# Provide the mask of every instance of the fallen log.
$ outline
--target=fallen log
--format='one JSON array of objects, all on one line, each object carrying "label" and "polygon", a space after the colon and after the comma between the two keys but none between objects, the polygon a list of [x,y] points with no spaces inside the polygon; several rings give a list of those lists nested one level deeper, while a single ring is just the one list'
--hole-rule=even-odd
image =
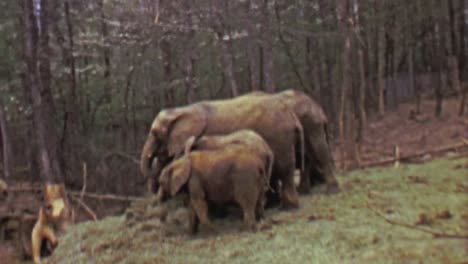
[{"label": "fallen log", "polygon": [[141,197],[127,196],[122,196],[110,194],[101,194],[87,193],[83,193],[75,191],[69,191],[67,192],[71,195],[80,197],[81,196],[93,199],[113,200],[118,201],[140,201],[145,199]]},{"label": "fallen log", "polygon": [[463,138],[463,142],[452,145],[442,147],[427,151],[421,151],[404,155],[398,155],[395,157],[388,158],[377,161],[373,161],[364,163],[361,164],[361,168],[365,168],[378,166],[385,165],[397,162],[397,161],[402,162],[407,162],[411,159],[417,158],[426,155],[432,155],[437,154],[442,152],[446,152],[452,150],[456,150],[468,146],[468,140],[464,139]]},{"label": "fallen log", "polygon": [[[86,197],[92,199],[112,200],[117,201],[126,201],[124,202],[133,201],[140,201],[144,199],[145,198],[140,197],[130,196],[122,196],[110,194],[103,194],[87,193],[83,193],[80,191],[67,191],[68,194],[78,197]],[[39,187],[13,187],[8,189],[9,192],[39,192],[43,191],[43,188]]]}]

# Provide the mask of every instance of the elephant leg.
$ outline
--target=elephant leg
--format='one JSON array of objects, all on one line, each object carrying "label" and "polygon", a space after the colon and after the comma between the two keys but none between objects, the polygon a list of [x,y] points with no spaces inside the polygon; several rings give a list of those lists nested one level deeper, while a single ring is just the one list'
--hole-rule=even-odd
[{"label": "elephant leg", "polygon": [[282,183],[282,202],[283,202],[282,206],[284,209],[297,208],[299,207],[299,203],[298,194],[295,187],[294,182],[293,173],[290,173],[291,176],[284,179]]},{"label": "elephant leg", "polygon": [[154,188],[154,180],[152,176],[149,176],[149,177],[147,181],[147,196],[151,196],[153,194]]},{"label": "elephant leg", "polygon": [[298,188],[298,192],[302,194],[306,194],[310,193],[311,189],[310,174],[311,166],[311,162],[307,157],[306,155],[306,160],[304,168],[306,170],[303,172],[301,172],[300,178],[300,182]]},{"label": "elephant leg", "polygon": [[243,216],[246,230],[250,230],[255,231],[256,229],[255,210],[256,212],[256,200],[253,199],[257,198],[252,196],[254,195],[241,195],[243,196],[238,198],[240,198],[239,203],[243,211]]},{"label": "elephant leg", "polygon": [[257,200],[255,211],[256,216],[256,220],[260,220],[264,219],[264,213],[265,199],[264,195],[265,196],[264,192],[261,192]]},{"label": "elephant leg", "polygon": [[253,206],[247,209],[244,209],[244,222],[247,230],[251,230],[255,232],[257,229],[257,227],[255,217],[255,209]]},{"label": "elephant leg", "polygon": [[[290,156],[286,155],[283,158],[282,162],[279,167],[279,169],[274,173],[280,173],[278,175],[281,179],[282,186],[281,187],[281,196],[282,206],[284,209],[295,208],[299,208],[299,200],[297,191],[294,182],[295,160],[294,154]],[[289,153],[294,153],[294,151],[290,151]]]},{"label": "elephant leg", "polygon": [[[309,155],[312,154],[314,158],[316,169],[319,175],[315,175],[313,169],[309,170],[309,177],[311,182],[324,181],[327,186],[328,192],[336,192],[339,190],[338,183],[334,174],[334,163],[330,148],[327,139],[323,125],[313,127],[308,135],[307,143],[308,147],[307,151]],[[317,176],[319,176],[320,179],[317,179]]]},{"label": "elephant leg", "polygon": [[208,214],[208,206],[206,200],[205,201],[204,196],[203,194],[203,198],[194,196],[191,196],[191,200],[192,206],[198,219],[200,223],[207,227],[209,229],[214,231],[214,229],[209,219]]},{"label": "elephant leg", "polygon": [[281,200],[280,193],[279,179],[277,175],[279,175],[273,172],[270,181],[271,190],[270,188],[266,193],[266,200],[265,207],[267,208],[271,208],[279,205]]},{"label": "elephant leg", "polygon": [[199,220],[196,213],[194,208],[192,207],[194,206],[190,206],[189,221],[189,230],[191,234],[194,234],[198,232],[199,222]]}]

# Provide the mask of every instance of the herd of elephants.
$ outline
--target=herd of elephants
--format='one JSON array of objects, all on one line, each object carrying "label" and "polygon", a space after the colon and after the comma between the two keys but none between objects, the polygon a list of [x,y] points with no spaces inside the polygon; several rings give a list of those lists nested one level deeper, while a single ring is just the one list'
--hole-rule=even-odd
[{"label": "herd of elephants", "polygon": [[[265,205],[279,205],[283,208],[295,208],[299,206],[298,192],[308,193],[313,185],[325,184],[328,193],[338,192],[339,188],[334,172],[335,167],[327,132],[327,118],[321,106],[305,93],[295,90],[287,90],[278,93],[252,92],[229,99],[203,101],[184,106],[161,110],[153,121],[141,154],[140,169],[148,184],[149,192],[156,192],[157,201],[163,201],[180,193],[188,193],[190,214],[190,231],[195,234],[200,223],[207,227],[212,228],[209,218],[209,209],[214,206],[218,208],[228,204],[236,204],[242,209],[246,228],[256,230],[258,219],[262,219]],[[294,174],[296,169],[300,169],[300,182],[296,190]]]},{"label": "herd of elephants", "polygon": [[[288,90],[277,93],[253,92],[230,99],[197,102],[193,104],[160,111],[153,121],[141,154],[140,169],[148,184],[148,191],[156,194],[156,201],[160,203],[180,193],[188,194],[189,228],[191,233],[197,232],[200,223],[213,231],[209,218],[209,212],[219,212],[234,204],[242,209],[246,229],[255,230],[259,227],[257,221],[262,220],[265,206],[280,206],[284,208],[299,208],[298,192],[307,193],[315,184],[325,184],[327,192],[332,193],[340,190],[334,174],[335,167],[328,138],[327,125],[327,118],[321,106],[303,92],[294,90]],[[64,184],[47,184],[44,193],[44,204],[40,207],[37,217],[17,219],[16,213],[10,216],[4,214],[2,209],[11,207],[0,206],[0,243],[7,234],[17,231],[18,250],[23,255],[32,257],[34,263],[41,263],[41,257],[51,253],[58,244],[56,230],[63,231],[68,224],[74,222],[74,210],[70,207]],[[0,202],[3,192],[7,194],[8,186],[0,179]],[[295,169],[300,169],[300,181],[297,190],[294,179]],[[19,225],[10,224],[19,222]]]}]

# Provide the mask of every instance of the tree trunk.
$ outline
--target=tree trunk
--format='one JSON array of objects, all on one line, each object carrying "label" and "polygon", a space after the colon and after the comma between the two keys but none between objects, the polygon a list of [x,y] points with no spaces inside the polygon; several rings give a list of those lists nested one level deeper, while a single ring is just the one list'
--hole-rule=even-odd
[{"label": "tree trunk", "polygon": [[165,107],[169,107],[173,106],[174,102],[174,94],[173,89],[171,85],[173,64],[172,61],[173,59],[172,54],[171,45],[167,39],[165,34],[163,34],[162,38],[159,45],[161,50],[162,55],[163,69],[163,76],[164,84],[163,88]]},{"label": "tree trunk", "polygon": [[365,110],[366,100],[366,85],[367,83],[365,67],[364,45],[362,33],[363,33],[360,16],[361,16],[361,7],[358,0],[355,0],[355,9],[357,13],[355,14],[356,20],[356,25],[357,36],[358,40],[357,46],[358,60],[360,81],[359,79],[358,100],[357,106],[358,110],[358,117],[359,121],[358,123],[357,140],[358,148],[362,141],[364,130],[366,126],[367,121],[366,108]]},{"label": "tree trunk", "polygon": [[385,25],[384,21],[385,21],[383,16],[385,11],[384,6],[384,0],[379,0],[378,3],[377,13],[380,19],[378,29],[378,43],[377,47],[378,51],[378,71],[377,75],[378,91],[378,110],[380,115],[385,114],[385,100],[384,96],[385,86],[385,54],[386,50],[385,29]]},{"label": "tree trunk", "polygon": [[342,79],[340,95],[339,125],[340,142],[342,167],[343,170],[346,171],[346,152],[345,123],[347,119],[347,104],[346,100],[348,96],[348,91],[350,90],[351,78],[350,60],[351,50],[351,40],[347,23],[348,17],[348,0],[337,0],[337,17],[340,31],[342,35],[343,40],[342,59],[341,57],[342,67]]},{"label": "tree trunk", "polygon": [[78,121],[78,114],[76,89],[76,72],[74,52],[74,44],[73,25],[71,21],[70,14],[70,8],[69,1],[67,0],[64,3],[65,20],[66,20],[68,38],[69,42],[68,51],[68,58],[70,70],[69,80],[70,84],[70,93],[69,108],[71,124],[72,129],[77,129]]},{"label": "tree trunk", "polygon": [[[465,75],[465,79],[467,73],[465,68],[466,66],[466,62],[468,59],[467,53],[465,52],[466,48],[465,37],[467,25],[466,24],[466,19],[467,19],[465,10],[467,1],[465,0],[460,0],[459,15],[459,42],[460,40],[459,47],[458,57],[459,69],[459,80],[464,81],[465,81],[464,77]],[[466,93],[466,91],[463,92]]]},{"label": "tree trunk", "polygon": [[286,40],[284,36],[279,8],[276,1],[274,2],[275,8],[275,13],[278,25],[277,25],[279,29],[278,32],[279,39],[283,46],[286,54],[291,65],[293,71],[302,89],[303,90],[307,90],[305,86],[304,82],[300,73],[299,67],[294,59],[294,55],[293,54],[290,46]]},{"label": "tree trunk", "polygon": [[100,21],[101,33],[104,43],[102,43],[104,47],[102,48],[104,64],[104,71],[103,75],[104,79],[104,94],[105,102],[110,103],[112,97],[110,79],[111,70],[110,59],[110,50],[107,46],[108,38],[108,33],[107,24],[105,20],[106,19],[104,9],[104,4],[105,0],[98,0],[98,6],[100,13]]},{"label": "tree trunk", "polygon": [[186,63],[184,83],[186,88],[186,94],[187,104],[190,104],[196,101],[196,89],[197,87],[195,77],[195,70],[194,68],[195,64],[195,60],[193,52],[189,51],[188,52],[186,59]]},{"label": "tree trunk", "polygon": [[[230,33],[230,29],[226,23],[224,16],[229,16],[229,10],[228,1],[219,1],[215,7],[210,10],[211,12],[212,25],[217,37],[217,43],[219,47],[220,53],[220,57],[221,67],[230,89],[231,95],[234,97],[239,95],[239,91],[236,79],[235,78],[233,61],[234,55],[230,46],[232,42],[232,37]],[[226,36],[228,39],[224,39]]]},{"label": "tree trunk", "polygon": [[462,87],[462,95],[460,103],[459,114],[459,116],[463,116],[466,102],[466,98],[468,93],[468,83],[465,83],[464,87]]},{"label": "tree trunk", "polygon": [[446,76],[444,72],[440,72],[439,74],[438,72],[438,82],[435,87],[436,106],[435,111],[435,116],[440,118],[442,114],[442,110],[443,98],[442,88],[446,83]]},{"label": "tree trunk", "polygon": [[265,90],[269,92],[276,92],[276,84],[274,80],[274,64],[273,43],[274,39],[273,34],[269,20],[270,15],[269,12],[269,0],[263,0],[262,7],[262,38],[261,42],[263,54],[263,72],[265,83]]},{"label": "tree trunk", "polygon": [[[186,90],[186,101],[189,105],[197,100],[196,96],[197,94],[197,87],[195,75],[195,63],[196,59],[195,54],[195,45],[193,45],[195,38],[195,32],[193,28],[193,21],[190,12],[186,16],[186,24],[189,28],[189,32],[187,32],[185,37],[186,41],[185,46],[185,66],[184,73],[185,75],[184,82]],[[191,10],[190,2],[186,2],[185,5],[186,10]]]},{"label": "tree trunk", "polygon": [[228,49],[228,44],[222,39],[223,37],[223,33],[219,32],[221,33],[218,33],[218,41],[221,52],[220,57],[221,55],[221,58],[222,66],[225,77],[226,78],[230,88],[231,94],[234,97],[239,95],[239,91],[235,77],[233,64],[232,55],[229,48]]},{"label": "tree trunk", "polygon": [[[63,183],[63,178],[62,169],[59,163],[58,154],[58,138],[54,122],[53,100],[51,94],[50,83],[49,42],[48,32],[49,24],[49,9],[48,0],[40,0],[40,15],[39,19],[41,27],[41,34],[39,35],[33,0],[23,0],[25,3],[24,22],[25,20],[25,56],[28,72],[28,82],[31,93],[33,106],[33,115],[35,131],[35,135],[37,139],[39,152],[39,158],[42,175],[46,183]],[[39,39],[39,58],[37,55],[37,45]]]},{"label": "tree trunk", "polygon": [[3,108],[3,104],[0,104],[0,136],[1,134],[0,141],[0,146],[2,146],[3,168],[3,177],[6,179],[10,179],[12,175],[13,158],[12,151],[11,139],[9,133],[9,131],[5,114]]},{"label": "tree trunk", "polygon": [[[315,50],[312,46],[311,40],[308,36],[306,39],[306,61],[309,85],[312,89],[312,93],[318,98],[322,98],[322,92],[320,76],[320,69],[321,59],[318,51],[316,46]],[[313,60],[316,63],[312,63]]]},{"label": "tree trunk", "polygon": [[258,37],[255,28],[254,13],[252,6],[251,0],[246,0],[246,19],[244,19],[245,25],[248,35],[246,39],[247,43],[248,68],[249,70],[249,80],[250,90],[259,90],[261,85],[259,83],[259,76],[256,65],[257,46],[255,41]]}]

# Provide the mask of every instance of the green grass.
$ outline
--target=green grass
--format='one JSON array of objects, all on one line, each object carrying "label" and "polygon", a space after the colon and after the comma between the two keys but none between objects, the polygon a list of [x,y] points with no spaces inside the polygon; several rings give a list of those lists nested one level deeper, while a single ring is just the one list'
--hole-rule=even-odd
[{"label": "green grass", "polygon": [[[357,171],[337,177],[343,190],[339,194],[328,196],[317,190],[309,195],[301,196],[301,209],[292,211],[268,210],[266,214],[265,229],[256,233],[241,231],[242,223],[239,216],[213,220],[219,234],[212,234],[202,228],[199,234],[192,237],[186,234],[184,223],[165,224],[155,217],[154,208],[151,201],[133,205],[137,218],[131,225],[123,216],[107,218],[97,222],[81,223],[71,228],[61,239],[59,246],[49,261],[55,263],[342,263],[466,263],[468,259],[468,241],[460,239],[434,238],[429,234],[413,229],[391,224],[371,210],[381,212],[386,218],[414,225],[424,213],[431,223],[418,226],[438,232],[468,234],[468,158],[454,160],[438,160],[422,165],[410,165],[397,168],[386,168]],[[448,211],[452,217],[445,219],[436,216],[441,211]],[[179,210],[180,215],[184,216],[184,210]],[[169,213],[170,218],[175,213]]]}]

